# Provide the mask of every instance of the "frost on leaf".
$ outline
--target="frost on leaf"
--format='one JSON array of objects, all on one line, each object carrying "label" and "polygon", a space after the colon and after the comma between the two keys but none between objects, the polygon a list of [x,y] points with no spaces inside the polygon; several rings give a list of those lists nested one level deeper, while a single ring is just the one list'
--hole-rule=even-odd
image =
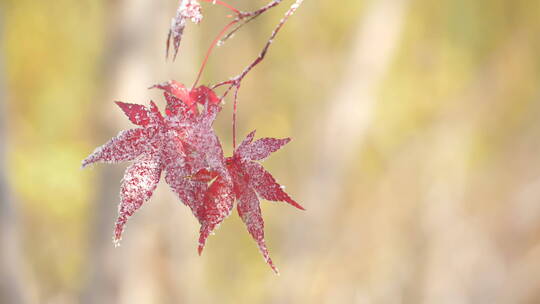
[{"label": "frost on leaf", "polygon": [[149,88],[157,88],[164,91],[164,95],[167,101],[167,115],[175,116],[180,108],[187,107],[192,114],[198,114],[197,104],[204,106],[208,103],[211,106],[216,106],[220,104],[220,100],[213,90],[205,86],[200,86],[191,90],[187,89],[184,85],[174,80],[154,85]]},{"label": "frost on leaf", "polygon": [[[202,0],[220,5],[234,12],[233,19],[220,31],[208,51],[191,90],[180,83],[171,81],[152,86],[162,90],[167,104],[163,115],[152,101],[149,106],[116,102],[136,128],[123,131],[90,154],[82,163],[83,168],[97,162],[114,163],[129,161],[133,163],[126,169],[120,188],[120,202],[114,232],[114,240],[116,244],[120,241],[128,219],[153,195],[162,174],[166,182],[185,205],[189,207],[201,225],[198,250],[201,255],[208,237],[230,214],[236,200],[238,213],[258,246],[265,260],[277,274],[277,269],[270,258],[264,239],[264,226],[259,199],[286,202],[300,209],[304,209],[290,197],[270,174],[257,161],[263,160],[289,142],[289,138],[282,139],[264,138],[253,141],[255,132],[250,133],[241,145],[236,149],[236,115],[238,91],[245,76],[263,60],[275,37],[289,17],[294,13],[303,0],[296,0],[275,28],[259,55],[238,75],[226,81],[215,84],[212,88],[228,85],[223,95],[219,98],[211,88],[204,86],[195,87],[198,83],[213,48],[229,38],[243,26],[270,9],[279,5],[282,0],[270,0],[267,4],[252,12],[241,11],[223,1]],[[199,0],[177,0],[179,5],[171,24],[166,43],[166,58],[172,48],[173,61],[177,56],[187,20],[197,24],[203,19]],[[221,109],[221,102],[234,88],[233,141],[234,153],[232,157],[225,158],[220,141],[214,132],[213,123]]]},{"label": "frost on leaf", "polygon": [[116,244],[121,240],[123,230],[128,218],[141,207],[143,203],[149,200],[159,181],[161,173],[161,170],[158,159],[147,158],[149,159],[139,161],[131,165],[126,171],[121,185],[120,196],[121,202],[119,208],[119,215],[115,227],[114,239]]},{"label": "frost on leaf", "polygon": [[264,159],[290,141],[289,138],[282,139],[264,138],[252,142],[256,131],[252,131],[236,150],[232,157],[226,158],[227,166],[233,180],[233,189],[234,195],[237,201],[237,209],[239,214],[246,226],[248,231],[256,242],[265,260],[277,274],[277,269],[274,265],[269,255],[264,239],[264,223],[261,212],[259,200],[257,194],[264,199],[274,201],[283,201],[288,203],[299,209],[304,210],[302,206],[297,203],[284,191],[282,186],[278,184],[271,174],[265,170],[262,166],[254,161]]},{"label": "frost on leaf", "polygon": [[[201,86],[191,90],[186,89],[184,85],[174,81],[164,83],[152,86],[163,90],[168,103],[168,111],[173,117],[178,111],[177,105],[185,105],[185,118],[191,127],[185,130],[184,144],[186,148],[186,161],[189,165],[189,179],[183,179],[179,180],[167,175],[166,180],[180,198],[188,204],[201,225],[199,244],[199,254],[203,251],[208,235],[230,214],[233,207],[234,197],[232,193],[232,180],[225,165],[223,152],[221,144],[213,129],[213,123],[221,108],[219,99],[213,91],[207,87]],[[203,108],[199,114],[197,104]]]},{"label": "frost on leaf", "polygon": [[186,23],[186,19],[189,19],[193,22],[199,24],[203,17],[201,11],[201,7],[197,0],[181,0],[175,16],[171,21],[171,26],[169,31],[167,40],[166,45],[166,56],[168,58],[171,41],[172,43],[172,47],[174,50],[173,60],[176,59],[183,33]]},{"label": "frost on leaf", "polygon": [[[232,207],[232,196],[226,201],[227,192],[222,187],[232,188],[232,181],[226,169],[221,145],[212,128],[212,124],[221,107],[214,99],[215,94],[209,89],[198,88],[192,93],[186,90],[186,96],[182,95],[184,86],[172,81],[169,89],[165,89],[165,96],[167,100],[167,115],[163,116],[152,101],[149,107],[141,105],[116,102],[132,123],[141,127],[120,132],[116,137],[97,149],[83,161],[82,166],[85,167],[97,162],[114,163],[133,160],[133,164],[126,170],[121,187],[119,213],[115,228],[114,241],[118,242],[121,238],[127,219],[150,198],[163,172],[167,183],[179,197],[183,203],[189,207],[205,229],[214,228],[229,214]],[[221,187],[210,185],[205,181],[190,178],[202,169],[220,175]],[[191,109],[192,105],[204,102],[203,110]],[[216,190],[206,191],[211,188]],[[211,208],[207,206],[213,204]]]},{"label": "frost on leaf", "polygon": [[234,198],[232,191],[232,180],[228,175],[219,175],[212,181],[205,194],[204,202],[201,206],[198,213],[199,213],[201,224],[198,251],[201,254],[206,242],[206,240],[213,230],[217,228],[225,218],[229,216],[233,208]]}]

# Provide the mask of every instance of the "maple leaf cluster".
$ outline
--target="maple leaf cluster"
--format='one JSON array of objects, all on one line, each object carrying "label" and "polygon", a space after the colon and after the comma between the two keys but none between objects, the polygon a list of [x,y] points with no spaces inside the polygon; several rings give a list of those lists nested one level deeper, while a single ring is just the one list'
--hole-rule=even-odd
[{"label": "maple leaf cluster", "polygon": [[[90,154],[82,163],[83,168],[98,162],[111,163],[132,162],[125,172],[120,188],[120,201],[113,239],[115,244],[119,244],[128,219],[152,196],[162,175],[167,183],[183,204],[189,207],[201,226],[199,240],[198,253],[202,253],[208,236],[230,215],[236,202],[237,211],[250,234],[256,242],[265,260],[276,273],[278,272],[268,253],[264,238],[264,222],[262,217],[259,198],[271,201],[283,201],[301,210],[305,209],[292,199],[270,173],[259,162],[288,143],[291,139],[262,138],[254,141],[255,131],[251,132],[240,145],[236,148],[236,113],[238,92],[241,81],[251,69],[263,59],[270,45],[283,24],[294,12],[303,0],[296,0],[275,29],[260,55],[239,75],[228,81],[217,83],[214,87],[196,86],[212,49],[234,24],[244,21],[241,25],[231,30],[223,39],[229,37],[243,25],[273,7],[277,6],[282,0],[273,0],[258,10],[251,12],[242,12],[222,1],[216,0],[200,0],[225,6],[237,15],[220,33],[210,48],[200,70],[194,85],[189,89],[175,80],[151,86],[163,91],[166,102],[165,110],[163,115],[153,101],[148,106],[119,102],[115,102],[137,128],[123,131]],[[201,7],[197,0],[180,0],[176,16],[172,21],[166,44],[167,56],[171,43],[176,58],[187,19],[197,24],[202,20]],[[213,123],[222,108],[222,101],[229,91],[235,88],[233,120],[233,156],[224,157],[222,145],[213,128]],[[223,95],[219,98],[213,89],[223,85],[230,85]]]},{"label": "maple leaf cluster", "polygon": [[82,166],[86,167],[96,162],[115,163],[132,160],[133,164],[126,169],[120,190],[119,214],[115,224],[114,240],[117,244],[121,240],[126,221],[151,197],[163,173],[166,182],[185,205],[189,207],[201,225],[199,244],[199,254],[203,250],[207,237],[232,211],[236,199],[238,213],[246,225],[249,232],[257,243],[265,259],[275,271],[277,271],[270,258],[264,240],[264,225],[257,195],[267,200],[286,202],[300,209],[304,209],[285,193],[282,186],[277,183],[271,174],[255,161],[264,159],[290,141],[289,138],[282,139],[264,138],[252,142],[256,132],[251,132],[234,153],[232,157],[225,158],[221,144],[212,127],[214,121],[221,108],[220,101],[213,90],[203,85],[189,91],[183,84],[172,81],[154,86],[163,90],[167,104],[164,116],[153,102],[147,107],[142,105],[116,102],[131,122],[140,127],[123,131],[102,146],[98,148],[83,161]]}]

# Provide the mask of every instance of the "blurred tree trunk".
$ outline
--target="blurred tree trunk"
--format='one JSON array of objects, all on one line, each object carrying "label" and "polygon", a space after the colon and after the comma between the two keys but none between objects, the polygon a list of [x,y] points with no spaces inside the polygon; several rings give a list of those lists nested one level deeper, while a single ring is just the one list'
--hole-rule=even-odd
[{"label": "blurred tree trunk", "polygon": [[[130,88],[140,81],[140,77],[147,80],[146,85],[152,84],[144,74],[152,75],[150,63],[144,61],[148,52],[153,46],[153,27],[147,23],[156,13],[160,5],[153,1],[141,0],[120,0],[118,1],[108,1],[106,5],[106,31],[105,52],[103,56],[102,67],[97,76],[101,81],[100,85],[101,91],[97,94],[95,112],[91,115],[98,118],[99,125],[92,126],[98,130],[99,137],[98,144],[116,134],[125,125],[121,125],[124,121],[114,109],[113,101],[129,94],[133,95],[134,91],[144,92],[145,86]],[[115,257],[119,250],[115,251],[112,241],[112,228],[117,215],[119,199],[119,188],[122,172],[119,166],[100,166],[97,177],[95,202],[91,205],[92,214],[90,224],[90,247],[88,259],[88,279],[81,298],[82,303],[120,303],[122,281],[127,275],[122,272],[123,264]],[[143,102],[138,98],[127,101],[137,103]]]},{"label": "blurred tree trunk", "polygon": [[[349,222],[336,218],[343,215],[338,212],[343,203],[339,203],[341,199],[346,200],[343,196],[350,167],[360,155],[360,147],[372,122],[377,100],[378,90],[389,69],[390,64],[395,57],[410,4],[409,0],[381,0],[369,2],[361,17],[355,35],[352,39],[351,50],[345,68],[335,92],[331,93],[332,99],[327,105],[326,116],[313,122],[313,128],[321,135],[320,139],[310,151],[316,151],[311,173],[305,183],[301,197],[309,213],[308,218],[298,222],[287,238],[284,246],[288,251],[288,258],[297,266],[303,264],[303,271],[294,276],[295,280],[309,280],[313,260],[305,259],[317,248],[325,247],[332,242],[332,250],[321,252],[317,260],[342,260],[341,246],[346,246],[345,240],[358,239],[356,231],[347,231],[340,228],[318,230],[314,233],[306,233],[305,227],[328,227],[335,223],[345,227]],[[320,299],[322,303],[342,302],[347,300],[339,298]],[[382,291],[381,298],[387,299],[389,303],[398,302],[389,294],[385,295]],[[335,290],[330,295],[342,294],[341,290]],[[338,230],[340,237],[334,235]],[[345,281],[342,288],[347,288]]]},{"label": "blurred tree trunk", "polygon": [[7,143],[6,102],[7,98],[6,85],[4,76],[5,68],[4,64],[3,43],[4,23],[2,7],[0,5],[0,303],[11,303],[16,304],[29,302],[30,286],[29,282],[25,282],[23,274],[22,258],[19,241],[18,230],[18,219],[13,197],[7,178],[7,168],[6,164],[7,160],[6,151]]},{"label": "blurred tree trunk", "polygon": [[[314,122],[314,130],[320,130],[321,140],[312,151],[317,151],[313,164],[313,173],[306,176],[312,176],[305,184],[305,188],[302,196],[311,214],[310,218],[318,223],[332,218],[336,204],[332,203],[338,200],[342,194],[348,168],[355,158],[359,158],[359,148],[372,121],[375,107],[377,91],[396,52],[409,3],[407,0],[383,0],[371,2],[361,18],[362,22],[358,23],[357,34],[352,39],[351,51],[345,70],[343,74],[341,84],[334,93],[330,94],[332,101],[328,103],[327,115],[322,121],[318,119]],[[304,235],[303,231],[298,235]]]},{"label": "blurred tree trunk", "polygon": [[[114,248],[112,241],[113,224],[116,219],[119,200],[119,188],[125,165],[99,165],[94,203],[90,207],[93,213],[90,225],[88,267],[88,278],[81,297],[82,303],[148,303],[163,302],[162,297],[178,297],[168,293],[180,291],[178,282],[174,282],[178,273],[163,263],[162,248],[171,246],[167,241],[178,241],[178,236],[159,233],[164,227],[163,205],[156,202],[163,193],[158,189],[149,203],[153,207],[136,214],[130,221],[138,224],[129,225],[126,231],[130,238],[125,238],[120,248]],[[165,60],[165,41],[170,19],[175,13],[175,2],[139,0],[119,0],[107,2],[105,53],[103,57],[103,66],[98,76],[101,80],[101,93],[96,98],[95,113],[91,114],[100,121],[97,132],[96,144],[100,145],[123,129],[131,127],[128,120],[114,104],[115,100],[143,104],[148,103],[152,94],[161,94],[153,90],[146,90],[150,85],[167,80],[171,76],[164,73],[167,69],[181,66],[183,71],[189,71],[194,60],[186,60],[192,53],[185,40],[179,57],[175,63]]]}]

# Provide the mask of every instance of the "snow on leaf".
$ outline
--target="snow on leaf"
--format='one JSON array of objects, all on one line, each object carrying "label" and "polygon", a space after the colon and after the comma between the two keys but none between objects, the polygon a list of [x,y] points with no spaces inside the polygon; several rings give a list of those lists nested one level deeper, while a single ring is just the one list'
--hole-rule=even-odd
[{"label": "snow on leaf", "polygon": [[202,105],[205,105],[206,103],[213,104],[219,104],[220,100],[217,96],[214,91],[209,88],[205,86],[199,86],[191,91],[190,93],[190,97],[196,102]]},{"label": "snow on leaf", "polygon": [[130,121],[136,125],[143,126],[147,125],[150,121],[149,117],[148,112],[144,106],[137,104],[131,104],[118,101],[116,103],[123,111],[130,120]]},{"label": "snow on leaf", "polygon": [[265,170],[262,166],[254,161],[268,157],[271,153],[278,150],[291,139],[282,139],[264,138],[253,142],[255,131],[252,131],[235,151],[233,156],[226,159],[227,167],[233,180],[235,198],[238,202],[237,209],[249,232],[257,243],[260,250],[265,260],[277,274],[277,269],[270,258],[264,239],[264,223],[262,217],[257,194],[262,198],[273,201],[283,201],[288,203],[299,209],[304,210],[302,206],[297,203],[284,191],[282,186],[278,184],[271,174]]},{"label": "snow on leaf", "polygon": [[172,41],[172,47],[174,50],[173,60],[176,59],[185,27],[186,23],[186,19],[190,19],[193,22],[199,24],[203,17],[201,11],[201,7],[197,0],[181,0],[175,16],[171,21],[171,26],[169,31],[167,40],[166,45],[166,57],[168,57]]},{"label": "snow on leaf", "polygon": [[147,106],[117,102],[117,104],[131,121],[140,127],[120,132],[116,137],[97,149],[83,161],[83,167],[98,162],[114,163],[124,161],[133,161],[132,165],[127,168],[120,189],[120,199],[119,212],[114,231],[114,239],[116,244],[120,241],[127,221],[142,205],[150,199],[163,172],[167,183],[184,204],[188,206],[201,224],[198,250],[201,255],[208,237],[231,212],[236,199],[238,213],[245,224],[249,233],[256,242],[265,260],[277,274],[277,269],[270,258],[264,239],[264,223],[261,212],[259,197],[268,200],[286,202],[299,209],[304,209],[290,197],[276,181],[272,175],[256,162],[264,159],[290,141],[290,139],[263,138],[254,141],[255,131],[251,132],[235,151],[232,157],[225,159],[221,144],[213,129],[214,120],[221,109],[220,100],[212,90],[204,86],[189,90],[183,85],[174,81],[153,86],[163,90],[167,101],[166,116],[162,115],[156,105],[152,102]]},{"label": "snow on leaf", "polygon": [[[221,145],[212,128],[212,124],[221,107],[212,101],[213,92],[204,90],[198,92],[193,99],[183,85],[175,82],[170,82],[166,85],[156,86],[164,89],[168,105],[166,115],[162,116],[155,104],[151,102],[149,107],[141,105],[116,102],[133,123],[142,127],[120,132],[116,137],[97,149],[82,162],[83,167],[98,162],[115,163],[125,161],[135,162],[126,170],[120,192],[121,203],[119,209],[119,216],[116,224],[114,240],[119,241],[128,218],[145,202],[149,200],[158,182],[161,173],[165,172],[165,180],[183,203],[189,207],[204,228],[209,233],[229,214],[232,207],[231,189],[232,181],[226,168]],[[220,181],[209,186],[207,182],[189,179],[203,169],[220,175]],[[190,112],[188,106],[200,101],[205,101],[204,111],[197,113]]]},{"label": "snow on leaf", "polygon": [[216,177],[209,187],[205,194],[204,203],[199,208],[198,214],[200,215],[201,225],[198,251],[200,255],[205,247],[206,240],[212,231],[219,226],[224,219],[229,216],[233,208],[234,198],[232,191],[232,181],[228,176],[220,176]]},{"label": "snow on leaf", "polygon": [[237,184],[238,200],[237,211],[243,222],[245,223],[250,234],[256,242],[265,260],[276,273],[278,273],[278,271],[270,257],[264,239],[264,223],[260,207],[260,203],[254,190],[246,183],[240,180]]},{"label": "snow on leaf", "polygon": [[207,188],[207,184],[203,182],[191,180],[190,179],[178,174],[179,172],[185,170],[180,167],[169,166],[167,170],[165,178],[166,182],[171,188],[178,196],[182,202],[190,208],[197,219],[201,218],[198,213],[200,205],[203,203],[205,192]]},{"label": "snow on leaf", "polygon": [[159,181],[161,172],[161,169],[158,158],[154,158],[155,159],[141,160],[131,165],[126,171],[121,185],[120,196],[121,202],[119,208],[119,215],[115,227],[114,240],[117,245],[121,239],[123,230],[128,218],[141,207],[143,203],[149,200]]},{"label": "snow on leaf", "polygon": [[140,128],[136,129],[133,129],[122,131],[115,137],[102,146],[97,148],[92,154],[83,161],[82,166],[84,168],[96,162],[116,163],[126,161],[131,161],[143,153],[144,149],[145,141],[147,130]]},{"label": "snow on leaf", "polygon": [[195,128],[190,129],[191,133],[187,138],[186,143],[198,154],[192,156],[200,161],[204,160],[205,162],[197,167],[203,170],[198,170],[194,176],[193,183],[197,178],[205,182],[210,183],[204,197],[203,204],[198,207],[197,216],[201,224],[198,254],[201,254],[207,239],[210,234],[230,214],[233,207],[234,197],[232,191],[232,180],[226,167],[221,144],[214,132],[212,126],[217,114],[222,109],[218,104],[212,103],[211,98],[205,98],[205,108],[199,115],[195,117],[193,124]]},{"label": "snow on leaf", "polygon": [[205,86],[200,86],[191,90],[189,90],[182,84],[173,80],[151,86],[150,89],[157,88],[164,91],[164,95],[167,101],[167,115],[175,115],[178,111],[180,106],[188,108],[193,113],[197,114],[198,110],[196,106],[197,103],[203,106],[207,104],[214,105],[220,105],[220,100],[213,90]]},{"label": "snow on leaf", "polygon": [[260,196],[266,200],[273,201],[281,201],[286,202],[295,207],[302,210],[306,210],[295,201],[283,190],[283,186],[279,185],[271,174],[263,168],[263,166],[254,162],[250,162],[245,164],[245,169],[249,176],[254,177],[250,180],[250,184],[256,191]]},{"label": "snow on leaf", "polygon": [[251,143],[239,147],[238,152],[243,158],[254,160],[262,160],[269,156],[272,153],[278,150],[283,146],[289,142],[290,142],[290,138],[279,139],[271,138],[263,138]]},{"label": "snow on leaf", "polygon": [[250,132],[238,147],[237,150],[236,148],[237,155],[239,151],[243,151],[247,149],[252,142],[254,138],[256,131],[255,129],[254,131]]},{"label": "snow on leaf", "polygon": [[[158,88],[162,90],[166,93],[165,97],[169,106],[167,107],[171,106],[175,108],[180,105],[177,104],[177,100],[179,100],[189,107],[194,103],[192,102],[189,94],[189,90],[182,84],[174,80],[170,80],[172,81],[165,82],[151,86],[150,89],[154,88]],[[168,100],[172,97],[177,98],[175,99]]]}]

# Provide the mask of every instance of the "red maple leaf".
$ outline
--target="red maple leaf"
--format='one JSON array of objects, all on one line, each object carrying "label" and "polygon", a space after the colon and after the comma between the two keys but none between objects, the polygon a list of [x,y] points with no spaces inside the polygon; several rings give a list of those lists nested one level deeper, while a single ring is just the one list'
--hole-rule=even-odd
[{"label": "red maple leaf", "polygon": [[299,209],[304,210],[302,206],[297,203],[284,191],[282,186],[277,183],[273,176],[258,163],[256,161],[264,159],[290,141],[290,138],[279,139],[271,138],[262,138],[253,142],[255,131],[252,131],[235,151],[233,156],[226,159],[228,169],[232,177],[234,186],[233,190],[237,203],[237,208],[239,215],[247,227],[248,231],[256,242],[265,260],[276,273],[278,272],[269,255],[264,239],[264,223],[261,212],[258,196],[264,199],[272,201],[284,201]]},{"label": "red maple leaf", "polygon": [[[152,195],[163,171],[165,171],[165,180],[182,201],[190,208],[201,224],[201,234],[208,234],[231,212],[233,200],[232,196],[228,197],[222,188],[227,186],[231,188],[232,182],[225,166],[221,144],[212,129],[212,124],[217,114],[221,109],[219,102],[213,91],[205,87],[200,87],[188,92],[184,99],[177,98],[166,90],[165,95],[167,102],[166,117],[162,116],[155,104],[151,102],[149,108],[141,105],[116,102],[133,123],[141,127],[120,132],[116,137],[97,149],[83,161],[82,166],[85,167],[96,162],[116,163],[126,161],[134,162],[126,171],[121,185],[119,215],[116,224],[114,238],[115,242],[120,241],[127,219],[145,203]],[[221,187],[209,185],[204,181],[189,178],[203,169],[219,173],[221,177]],[[197,109],[196,104],[204,104],[201,112]],[[171,82],[175,87],[182,88],[182,84]],[[216,195],[220,198],[218,203]]]},{"label": "red maple leaf", "polygon": [[[193,175],[188,179],[178,179],[167,181],[182,200],[195,203],[192,209],[194,214],[201,224],[198,252],[202,253],[207,239],[210,234],[232,211],[234,200],[232,189],[232,181],[228,171],[224,165],[224,158],[221,144],[211,127],[217,113],[216,109],[220,101],[213,91],[204,85],[189,91],[184,85],[173,80],[152,87],[164,90],[164,95],[168,102],[167,114],[175,116],[178,111],[178,104],[187,106],[186,115],[190,116],[195,123],[185,141],[197,153],[192,153],[193,157],[188,161],[195,164],[201,161],[205,162],[192,167],[204,169],[196,171],[192,170]],[[206,115],[197,115],[198,111],[197,104],[207,105]]]},{"label": "red maple leaf", "polygon": [[[289,142],[289,138],[282,139],[264,138],[252,142],[256,131],[252,131],[235,151],[233,156],[226,159],[228,173],[224,172],[218,164],[207,166],[192,176],[190,182],[210,183],[204,194],[198,193],[199,200],[203,201],[195,213],[201,222],[201,227],[198,252],[200,254],[204,248],[207,237],[230,213],[233,207],[233,199],[237,199],[237,209],[249,232],[256,241],[265,260],[277,274],[277,269],[270,258],[264,239],[264,222],[262,217],[257,194],[264,199],[274,201],[284,201],[300,209],[305,210],[290,197],[276,181],[271,174],[255,161],[262,160]],[[169,104],[176,104],[173,100],[178,99],[196,112],[196,104],[208,103],[212,104],[220,102],[211,89],[203,86],[190,91],[183,85],[175,81],[171,81],[154,86],[163,90]],[[223,155],[219,142],[208,145],[200,145],[196,147],[200,151],[207,151],[209,147],[219,147],[219,151],[210,153],[206,158],[212,160],[212,155]],[[166,110],[174,113],[174,108]],[[203,186],[197,190],[204,191]],[[201,139],[194,142],[201,143]]]}]

